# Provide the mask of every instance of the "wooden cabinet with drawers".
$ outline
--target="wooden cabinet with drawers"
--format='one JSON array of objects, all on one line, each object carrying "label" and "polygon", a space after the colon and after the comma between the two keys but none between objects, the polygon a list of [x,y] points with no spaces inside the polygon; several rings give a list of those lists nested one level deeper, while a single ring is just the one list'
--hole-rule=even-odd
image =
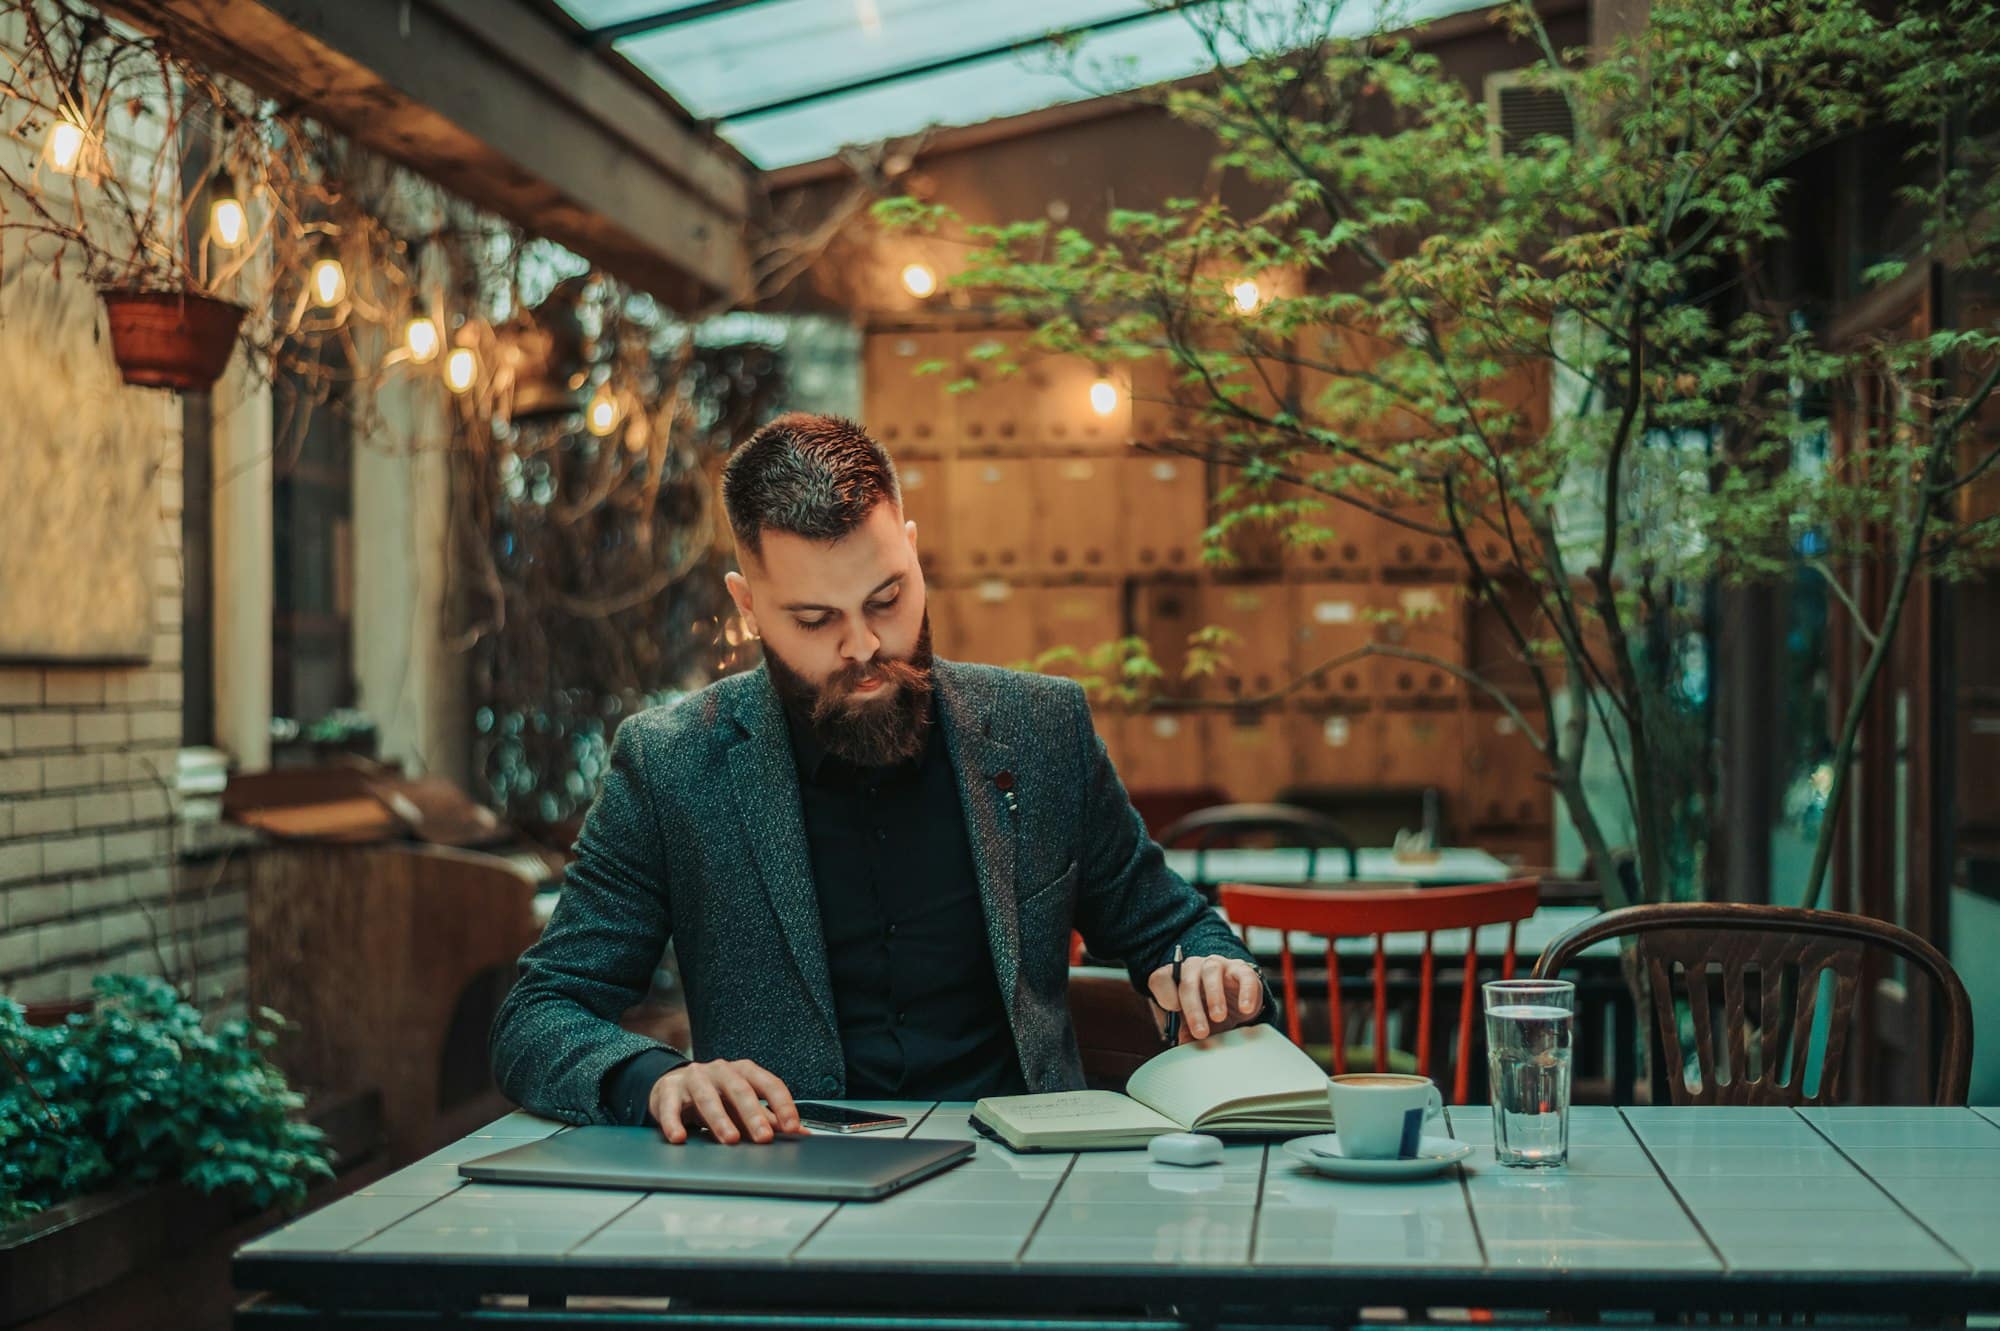
[{"label": "wooden cabinet with drawers", "polygon": [[1321,670],[1317,668],[1361,650],[1374,641],[1377,626],[1373,617],[1380,591],[1373,583],[1314,580],[1291,585],[1289,617],[1295,642],[1294,655],[1296,670],[1307,678],[1296,696],[1303,701],[1344,700],[1351,703],[1371,698],[1376,690],[1376,659],[1364,655]]},{"label": "wooden cabinet with drawers", "polygon": [[928,363],[949,362],[956,355],[958,335],[947,332],[882,332],[869,333],[863,340],[863,422],[869,433],[900,461],[909,456],[945,456],[954,449],[957,426],[956,399],[945,390],[953,371],[919,375],[917,370]]},{"label": "wooden cabinet with drawers", "polygon": [[941,653],[954,659],[985,664],[1013,666],[1030,660],[1037,652],[1035,589],[1017,586],[1001,579],[989,579],[939,593],[949,604],[948,616],[957,647]]},{"label": "wooden cabinet with drawers", "polygon": [[1017,578],[1029,573],[1040,506],[1037,497],[1039,468],[1025,458],[973,457],[959,459],[947,465],[946,488],[951,518],[946,537],[948,563],[955,577],[977,579],[998,576]]},{"label": "wooden cabinet with drawers", "polygon": [[1052,577],[1105,577],[1119,573],[1125,510],[1119,492],[1122,459],[1098,456],[1067,456],[1037,459],[1037,521],[1029,563],[1032,570]]},{"label": "wooden cabinet with drawers", "polygon": [[1200,537],[1207,524],[1207,499],[1203,464],[1184,457],[1139,454],[1122,458],[1119,498],[1124,518],[1122,567],[1129,575],[1144,576],[1165,573],[1193,573],[1200,568]]},{"label": "wooden cabinet with drawers", "polygon": [[1459,820],[1475,826],[1511,826],[1545,828],[1553,823],[1553,786],[1543,779],[1548,764],[1520,725],[1506,711],[1474,707],[1467,712],[1464,789]]},{"label": "wooden cabinet with drawers", "polygon": [[1365,704],[1353,708],[1345,705],[1332,707],[1295,706],[1285,717],[1294,753],[1297,780],[1301,785],[1336,788],[1370,788],[1379,784],[1382,732],[1378,719]]},{"label": "wooden cabinet with drawers", "polygon": [[1292,744],[1289,714],[1275,707],[1254,712],[1230,710],[1205,713],[1208,781],[1228,792],[1234,802],[1267,802],[1275,799],[1279,791],[1294,783]]},{"label": "wooden cabinet with drawers", "polygon": [[1127,789],[1184,790],[1214,783],[1206,758],[1206,738],[1202,716],[1196,713],[1143,709],[1127,715],[1121,728],[1123,762],[1119,771]]},{"label": "wooden cabinet with drawers", "polygon": [[1282,688],[1294,678],[1289,588],[1277,581],[1211,584],[1203,590],[1203,624],[1227,630],[1238,638],[1220,649],[1226,660],[1216,673],[1198,685],[1204,696],[1235,699],[1264,697]]}]

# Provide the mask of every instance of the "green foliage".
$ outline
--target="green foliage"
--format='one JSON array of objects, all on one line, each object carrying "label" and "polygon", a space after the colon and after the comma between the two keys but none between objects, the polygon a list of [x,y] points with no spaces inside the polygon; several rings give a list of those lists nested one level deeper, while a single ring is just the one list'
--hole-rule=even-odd
[{"label": "green foliage", "polygon": [[332,1177],[322,1131],[294,1117],[304,1102],[266,1055],[284,1024],[278,1014],[261,1008],[255,1020],[227,1019],[210,1030],[173,985],[157,977],[106,975],[95,979],[96,1008],[53,1027],[29,1027],[19,1004],[0,997],[0,1002],[0,1202],[0,1225],[25,1217],[68,1198],[116,1183],[175,1178],[204,1193],[233,1192],[258,1207],[300,1205],[312,1180]]},{"label": "green foliage", "polygon": [[[1623,738],[1618,766],[1633,817],[1642,891],[1665,898],[1697,863],[1711,776],[1699,705],[1681,680],[1681,644],[1702,631],[1704,588],[1874,560],[1951,577],[1989,567],[2000,546],[2000,520],[1960,502],[1952,472],[1994,469],[1993,442],[1970,443],[2000,350],[1993,327],[1832,344],[1807,308],[1768,287],[1772,256],[1825,213],[1794,197],[1801,161],[1862,130],[1909,145],[1897,197],[1916,220],[1908,253],[1869,257],[1868,282],[1895,281],[1932,256],[1974,276],[2000,265],[2000,6],[1986,0],[1885,7],[1866,0],[1655,0],[1646,29],[1602,52],[1558,51],[1528,5],[1504,9],[1528,83],[1567,99],[1579,133],[1496,145],[1482,95],[1407,40],[1332,37],[1342,4],[1325,0],[1276,33],[1265,7],[1226,4],[1187,11],[1217,61],[1211,77],[1165,94],[1171,114],[1213,135],[1217,170],[1257,187],[1223,194],[1111,211],[1099,236],[1034,221],[962,227],[975,252],[960,277],[998,315],[1032,330],[1025,351],[1073,354],[1132,376],[1134,399],[1169,407],[1176,424],[1148,446],[1220,463],[1232,473],[1203,536],[1205,561],[1227,566],[1232,536],[1244,523],[1310,545],[1358,508],[1448,545],[1531,669],[1547,767],[1616,901],[1612,851],[1581,791],[1588,718]],[[1892,419],[1823,466],[1794,465],[1803,441],[1826,427],[1810,410],[1883,376],[1894,384]],[[953,227],[948,210],[896,200],[876,211],[884,226]],[[1213,669],[1228,645],[1196,635],[1193,669]],[[1242,278],[1256,278],[1264,297],[1247,312],[1231,296]]]}]

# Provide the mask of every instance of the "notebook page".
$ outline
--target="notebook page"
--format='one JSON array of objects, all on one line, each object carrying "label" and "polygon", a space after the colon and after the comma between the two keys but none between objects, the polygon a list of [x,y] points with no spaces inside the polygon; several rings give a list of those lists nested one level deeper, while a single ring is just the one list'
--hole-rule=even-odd
[{"label": "notebook page", "polygon": [[1126,1096],[1110,1091],[1085,1090],[1081,1091],[990,1097],[980,1102],[981,1117],[993,1126],[1010,1128],[1020,1137],[1060,1134],[1171,1130],[1181,1125],[1164,1121],[1158,1113]]},{"label": "notebook page", "polygon": [[1270,1025],[1260,1023],[1224,1032],[1162,1052],[1135,1071],[1128,1082],[1126,1094],[1181,1124],[1191,1124],[1225,1104],[1240,1101],[1310,1102],[1313,1097],[1325,1102],[1326,1074],[1311,1058]]}]

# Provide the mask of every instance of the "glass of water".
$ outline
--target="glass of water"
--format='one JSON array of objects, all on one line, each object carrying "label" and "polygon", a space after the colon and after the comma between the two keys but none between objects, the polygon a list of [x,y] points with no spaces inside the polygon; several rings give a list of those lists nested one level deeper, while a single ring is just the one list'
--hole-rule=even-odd
[{"label": "glass of water", "polygon": [[1534,1168],[1564,1165],[1567,1157],[1575,993],[1572,982],[1552,980],[1503,980],[1483,984],[1496,1159],[1503,1165]]}]

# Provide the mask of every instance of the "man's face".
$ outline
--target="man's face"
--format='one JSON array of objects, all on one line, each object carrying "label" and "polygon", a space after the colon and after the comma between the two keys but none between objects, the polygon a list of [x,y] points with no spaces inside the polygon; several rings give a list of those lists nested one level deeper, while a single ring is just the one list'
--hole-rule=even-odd
[{"label": "man's face", "polygon": [[743,573],[728,575],[729,590],[751,631],[761,638],[772,679],[787,703],[807,715],[829,750],[867,766],[895,761],[920,749],[931,681],[925,587],[916,553],[916,525],[904,522],[894,503],[883,502],[853,533],[829,544],[778,531],[763,532],[761,557],[742,550]]}]

